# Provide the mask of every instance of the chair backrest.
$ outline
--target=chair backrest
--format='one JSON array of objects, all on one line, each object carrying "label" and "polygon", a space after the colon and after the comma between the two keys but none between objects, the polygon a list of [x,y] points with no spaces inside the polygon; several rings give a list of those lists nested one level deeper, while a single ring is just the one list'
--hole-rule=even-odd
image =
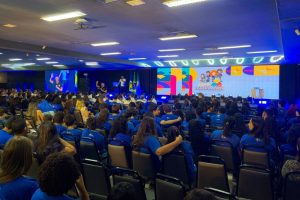
[{"label": "chair backrest", "polygon": [[229,187],[226,168],[225,163],[220,157],[212,156],[201,155],[198,160],[197,187],[200,188],[210,187],[225,191],[230,192]]},{"label": "chair backrest", "polygon": [[205,190],[209,191],[211,193],[215,196],[217,200],[235,200],[237,199],[234,195],[229,192],[223,191],[224,190],[219,190],[214,188],[206,187]]},{"label": "chair backrest", "polygon": [[155,182],[155,199],[158,200],[165,200],[169,199],[176,200],[180,200],[184,199],[185,193],[185,189],[183,184],[180,180],[173,177],[168,176],[160,174],[157,174]]},{"label": "chair backrest", "polygon": [[126,182],[130,183],[134,186],[136,195],[136,199],[143,200],[147,200],[144,188],[144,182],[143,180],[136,171],[131,170],[117,167],[112,170],[113,180],[114,185],[121,182]]},{"label": "chair backrest", "polygon": [[300,189],[299,191],[300,185],[300,171],[292,171],[294,172],[290,172],[284,177],[283,196],[283,200],[295,200],[299,199],[300,195]]},{"label": "chair backrest", "polygon": [[189,180],[188,172],[188,168],[186,162],[185,157],[183,154],[179,153],[171,153],[163,156],[162,163],[162,170],[163,174],[170,176],[175,177],[182,181],[185,184],[189,186],[192,180]]},{"label": "chair backrest", "polygon": [[93,197],[97,199],[107,199],[111,189],[111,185],[109,180],[109,176],[106,168],[98,161],[85,159],[82,163],[83,175],[85,183],[86,188],[88,192],[92,199],[93,199]]},{"label": "chair backrest", "polygon": [[101,162],[101,156],[99,150],[98,150],[95,142],[92,138],[86,137],[82,137],[80,141],[80,153],[81,159],[86,159],[97,160]]},{"label": "chair backrest", "polygon": [[239,173],[237,190],[237,194],[239,197],[258,200],[272,200],[273,198],[273,192],[271,175],[269,170],[265,169],[255,166],[245,165],[241,165]]},{"label": "chair backrest", "polygon": [[236,171],[236,167],[234,159],[234,151],[231,143],[227,141],[216,140],[212,140],[211,147],[212,151],[214,155],[218,156],[223,159],[226,165],[227,169],[227,170],[232,171]]},{"label": "chair backrest", "polygon": [[32,178],[37,179],[38,177],[38,173],[40,169],[40,165],[38,161],[34,156],[32,162],[31,166],[26,174],[26,176],[28,176]]},{"label": "chair backrest", "polygon": [[132,151],[132,158],[133,170],[137,171],[142,177],[146,179],[153,178],[155,177],[155,170],[152,159],[150,154],[147,154],[136,151]]},{"label": "chair backrest", "polygon": [[110,157],[111,165],[111,166],[116,167],[129,168],[129,164],[127,160],[126,154],[124,146],[110,145],[109,143],[108,148],[108,152]]},{"label": "chair backrest", "polygon": [[167,142],[167,138],[163,137],[158,137],[159,141],[160,141],[161,145],[165,145]]},{"label": "chair backrest", "polygon": [[258,166],[262,168],[269,169],[269,157],[268,153],[265,149],[264,147],[258,146],[248,146],[242,149],[242,163],[244,164]]}]

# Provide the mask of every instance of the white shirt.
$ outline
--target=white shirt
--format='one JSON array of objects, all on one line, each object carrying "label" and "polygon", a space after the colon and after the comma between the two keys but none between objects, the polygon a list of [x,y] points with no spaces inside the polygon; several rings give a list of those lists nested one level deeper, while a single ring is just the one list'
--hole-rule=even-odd
[{"label": "white shirt", "polygon": [[122,80],[122,77],[119,81],[121,87],[125,87],[126,79],[124,77]]}]

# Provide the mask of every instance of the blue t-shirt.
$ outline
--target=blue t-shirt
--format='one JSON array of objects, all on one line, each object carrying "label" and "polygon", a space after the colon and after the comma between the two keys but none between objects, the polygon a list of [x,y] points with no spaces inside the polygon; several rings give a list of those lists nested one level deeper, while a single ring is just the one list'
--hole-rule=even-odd
[{"label": "blue t-shirt", "polygon": [[[243,135],[240,141],[240,148],[243,149],[243,147],[247,145],[256,146],[260,146],[265,147],[266,150],[270,153],[271,153],[275,150],[276,146],[275,141],[272,137],[271,139],[270,137],[269,144],[265,144],[263,139],[257,138],[253,135],[249,134],[244,134],[246,135]],[[256,149],[254,148],[253,150],[260,151],[260,148]]]},{"label": "blue t-shirt", "polygon": [[7,132],[3,130],[0,130],[0,146],[2,147],[14,136],[12,135]]},{"label": "blue t-shirt", "polygon": [[226,115],[224,114],[215,114],[217,115],[212,115],[211,118],[211,125],[214,126],[220,127],[223,126]]},{"label": "blue t-shirt", "polygon": [[223,135],[223,130],[215,130],[211,135],[211,137],[210,135],[211,140],[216,139],[216,140],[227,141],[231,143],[233,147],[233,148],[237,150],[237,147],[238,149],[240,143],[240,139],[237,135],[233,134],[229,134],[231,135],[228,137],[223,136],[222,133]]},{"label": "blue t-shirt", "polygon": [[[178,118],[178,116],[173,114],[164,114],[166,115],[162,115],[161,120],[162,122],[162,120],[165,121],[174,120]],[[162,128],[168,128],[173,125],[169,125],[167,124],[162,126],[164,127]],[[174,124],[176,124],[175,122]]]},{"label": "blue t-shirt", "polygon": [[71,134],[74,136],[71,138],[68,136],[64,136],[64,139],[73,141],[74,139],[79,140],[80,140],[82,133],[82,131],[78,129],[68,129],[62,133],[62,135],[67,134],[65,133]]},{"label": "blue t-shirt", "polygon": [[[98,131],[93,131],[86,128],[82,132],[82,137],[87,137],[93,139],[95,142],[98,150],[102,153],[104,152],[105,148],[105,138],[102,134],[97,132]],[[81,140],[85,141],[84,139]]]},{"label": "blue t-shirt", "polygon": [[113,139],[113,140],[110,141],[109,144],[119,146],[125,146],[129,147],[131,144],[132,139],[130,135],[122,133],[118,133]]},{"label": "blue t-shirt", "polygon": [[56,129],[58,134],[61,136],[63,132],[67,130],[68,129],[64,126],[59,124],[55,124]]},{"label": "blue t-shirt", "polygon": [[42,100],[42,102],[38,104],[38,109],[40,109],[43,113],[52,111],[56,111],[55,110],[51,104],[47,101],[46,100]]},{"label": "blue t-shirt", "polygon": [[33,194],[38,188],[38,184],[35,179],[26,178],[22,176],[8,183],[0,184],[0,193],[4,200],[30,200]]},{"label": "blue t-shirt", "polygon": [[194,153],[192,147],[190,143],[186,141],[182,141],[181,145],[183,152],[185,156],[185,160],[187,165],[189,178],[190,181],[193,182],[196,180],[196,174],[197,170],[193,157],[194,157]]},{"label": "blue t-shirt", "polygon": [[149,136],[145,139],[144,143],[144,147],[142,147],[140,148],[140,152],[148,154],[151,154],[153,163],[156,170],[158,171],[160,168],[160,160],[158,156],[156,154],[157,149],[161,147],[161,145],[158,139],[154,136]]},{"label": "blue t-shirt", "polygon": [[65,195],[55,196],[50,196],[45,193],[40,190],[42,189],[38,189],[33,195],[31,199],[32,200],[74,200],[74,199]]}]

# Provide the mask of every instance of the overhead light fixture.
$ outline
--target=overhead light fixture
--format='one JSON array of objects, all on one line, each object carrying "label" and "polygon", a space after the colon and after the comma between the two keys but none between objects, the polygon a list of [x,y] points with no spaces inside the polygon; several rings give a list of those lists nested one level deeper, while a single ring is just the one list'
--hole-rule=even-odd
[{"label": "overhead light fixture", "polygon": [[4,53],[0,52],[0,56],[1,55]]},{"label": "overhead light fixture", "polygon": [[41,61],[51,60],[51,58],[43,57],[45,58],[36,58],[36,60]]},{"label": "overhead light fixture", "polygon": [[156,57],[160,58],[174,58],[179,56],[177,55],[163,55],[159,56]]},{"label": "overhead light fixture", "polygon": [[9,61],[19,61],[23,59],[20,58],[10,58]]},{"label": "overhead light fixture", "polygon": [[132,61],[137,60],[146,60],[148,58],[129,58],[128,60]]},{"label": "overhead light fixture", "polygon": [[98,66],[98,62],[85,62],[85,65],[90,66]]},{"label": "overhead light fixture", "polygon": [[104,56],[113,55],[118,55],[122,53],[120,52],[110,52],[106,53],[101,53],[100,55]]},{"label": "overhead light fixture", "polygon": [[43,20],[51,22],[61,20],[80,17],[83,16],[87,15],[86,14],[82,12],[78,11],[74,11],[72,12],[71,12],[59,14],[47,16],[40,18]]},{"label": "overhead light fixture", "polygon": [[146,3],[142,0],[126,0],[126,3],[132,6],[137,6],[145,4]]},{"label": "overhead light fixture", "polygon": [[31,66],[37,64],[35,63],[23,63],[23,66]]},{"label": "overhead light fixture", "polygon": [[79,60],[79,62],[84,62],[84,60]]},{"label": "overhead light fixture", "polygon": [[197,35],[193,34],[177,34],[179,35],[172,36],[168,36],[159,38],[160,40],[165,41],[169,40],[173,40],[186,39],[199,37]]},{"label": "overhead light fixture", "polygon": [[7,28],[15,28],[17,26],[13,24],[8,24],[10,23],[2,25]]},{"label": "overhead light fixture", "polygon": [[179,48],[177,49],[161,49],[157,51],[162,52],[171,52],[178,51],[182,51],[187,50],[183,48]]},{"label": "overhead light fixture", "polygon": [[276,63],[282,60],[283,58],[284,60],[284,56],[283,55],[279,55],[277,56],[273,56],[270,58],[270,62],[272,63]]},{"label": "overhead light fixture", "polygon": [[250,45],[240,45],[236,46],[230,46],[220,47],[216,48],[221,50],[222,49],[230,49],[243,48],[248,48],[252,46]]},{"label": "overhead light fixture", "polygon": [[258,51],[248,52],[245,53],[249,54],[258,54],[271,53],[275,53],[279,51],[276,50],[271,50],[267,51]]},{"label": "overhead light fixture", "polygon": [[207,53],[201,54],[204,56],[218,55],[225,55],[229,53],[227,52],[218,52],[214,53]]},{"label": "overhead light fixture", "polygon": [[101,46],[109,46],[118,45],[121,43],[115,42],[103,42],[99,43],[92,43],[91,46],[96,46],[94,47]]},{"label": "overhead light fixture", "polygon": [[44,62],[47,64],[55,64],[59,63],[55,61],[52,61],[48,62]]},{"label": "overhead light fixture", "polygon": [[197,3],[207,1],[205,0],[166,0],[162,3],[165,5],[169,7],[173,7],[182,6],[184,5]]}]

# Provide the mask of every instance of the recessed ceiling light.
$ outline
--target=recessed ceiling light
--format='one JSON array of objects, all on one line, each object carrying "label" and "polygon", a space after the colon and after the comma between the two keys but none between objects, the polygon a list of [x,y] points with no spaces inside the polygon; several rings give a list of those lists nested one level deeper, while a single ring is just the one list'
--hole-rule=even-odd
[{"label": "recessed ceiling light", "polygon": [[36,60],[40,61],[51,60],[51,58],[47,58],[45,57],[43,58],[37,58]]},{"label": "recessed ceiling light", "polygon": [[58,65],[52,65],[55,67],[63,67],[65,66],[60,64]]},{"label": "recessed ceiling light", "polygon": [[79,60],[79,62],[84,62],[84,60]]},{"label": "recessed ceiling light", "polygon": [[99,46],[111,46],[120,44],[117,42],[102,42],[100,43],[92,43],[91,45],[96,47]]},{"label": "recessed ceiling light", "polygon": [[197,3],[207,1],[205,0],[166,0],[162,3],[165,5],[169,7],[174,7],[190,4]]},{"label": "recessed ceiling light", "polygon": [[17,26],[13,24],[4,24],[3,26],[7,28],[15,28]]},{"label": "recessed ceiling light", "polygon": [[48,64],[57,64],[59,62],[54,61],[51,61],[47,62],[44,63]]},{"label": "recessed ceiling light", "polygon": [[128,60],[134,61],[135,60],[146,60],[148,58],[129,58]]},{"label": "recessed ceiling light", "polygon": [[160,58],[171,58],[178,57],[178,55],[163,55],[159,56],[156,57]]},{"label": "recessed ceiling light", "polygon": [[252,46],[250,45],[240,45],[236,46],[230,46],[220,47],[216,48],[221,50],[222,49],[230,49],[243,48],[248,48]]},{"label": "recessed ceiling light", "polygon": [[118,55],[122,53],[120,52],[110,52],[106,53],[101,53],[100,55],[104,56],[113,55]]},{"label": "recessed ceiling light", "polygon": [[23,66],[28,66],[35,65],[37,63],[23,63]]},{"label": "recessed ceiling light", "polygon": [[9,61],[19,61],[23,59],[20,58],[10,58]]},{"label": "recessed ceiling light", "polygon": [[73,18],[84,16],[86,15],[86,14],[79,11],[74,11],[72,12],[65,13],[59,14],[58,14],[47,16],[41,18],[42,20],[49,21],[49,22],[61,20]]},{"label": "recessed ceiling light", "polygon": [[85,65],[90,66],[98,66],[98,62],[85,62]]},{"label": "recessed ceiling light", "polygon": [[126,3],[132,6],[137,6],[145,4],[146,3],[142,0],[126,0]]},{"label": "recessed ceiling light", "polygon": [[207,53],[201,54],[205,56],[216,55],[225,55],[229,53],[227,52],[217,52],[215,53]]},{"label": "recessed ceiling light", "polygon": [[271,50],[267,51],[258,51],[248,52],[245,53],[249,54],[257,54],[270,53],[275,53],[279,51],[276,50]]},{"label": "recessed ceiling light", "polygon": [[162,52],[169,52],[178,51],[182,51],[187,50],[183,48],[179,48],[177,49],[161,49],[157,51]]},{"label": "recessed ceiling light", "polygon": [[0,56],[1,55],[4,53],[0,52]]},{"label": "recessed ceiling light", "polygon": [[197,35],[193,34],[179,34],[181,35],[170,36],[159,38],[160,40],[165,41],[169,40],[173,40],[186,39],[199,37]]},{"label": "recessed ceiling light", "polygon": [[37,54],[35,55],[38,57],[41,55]]}]

